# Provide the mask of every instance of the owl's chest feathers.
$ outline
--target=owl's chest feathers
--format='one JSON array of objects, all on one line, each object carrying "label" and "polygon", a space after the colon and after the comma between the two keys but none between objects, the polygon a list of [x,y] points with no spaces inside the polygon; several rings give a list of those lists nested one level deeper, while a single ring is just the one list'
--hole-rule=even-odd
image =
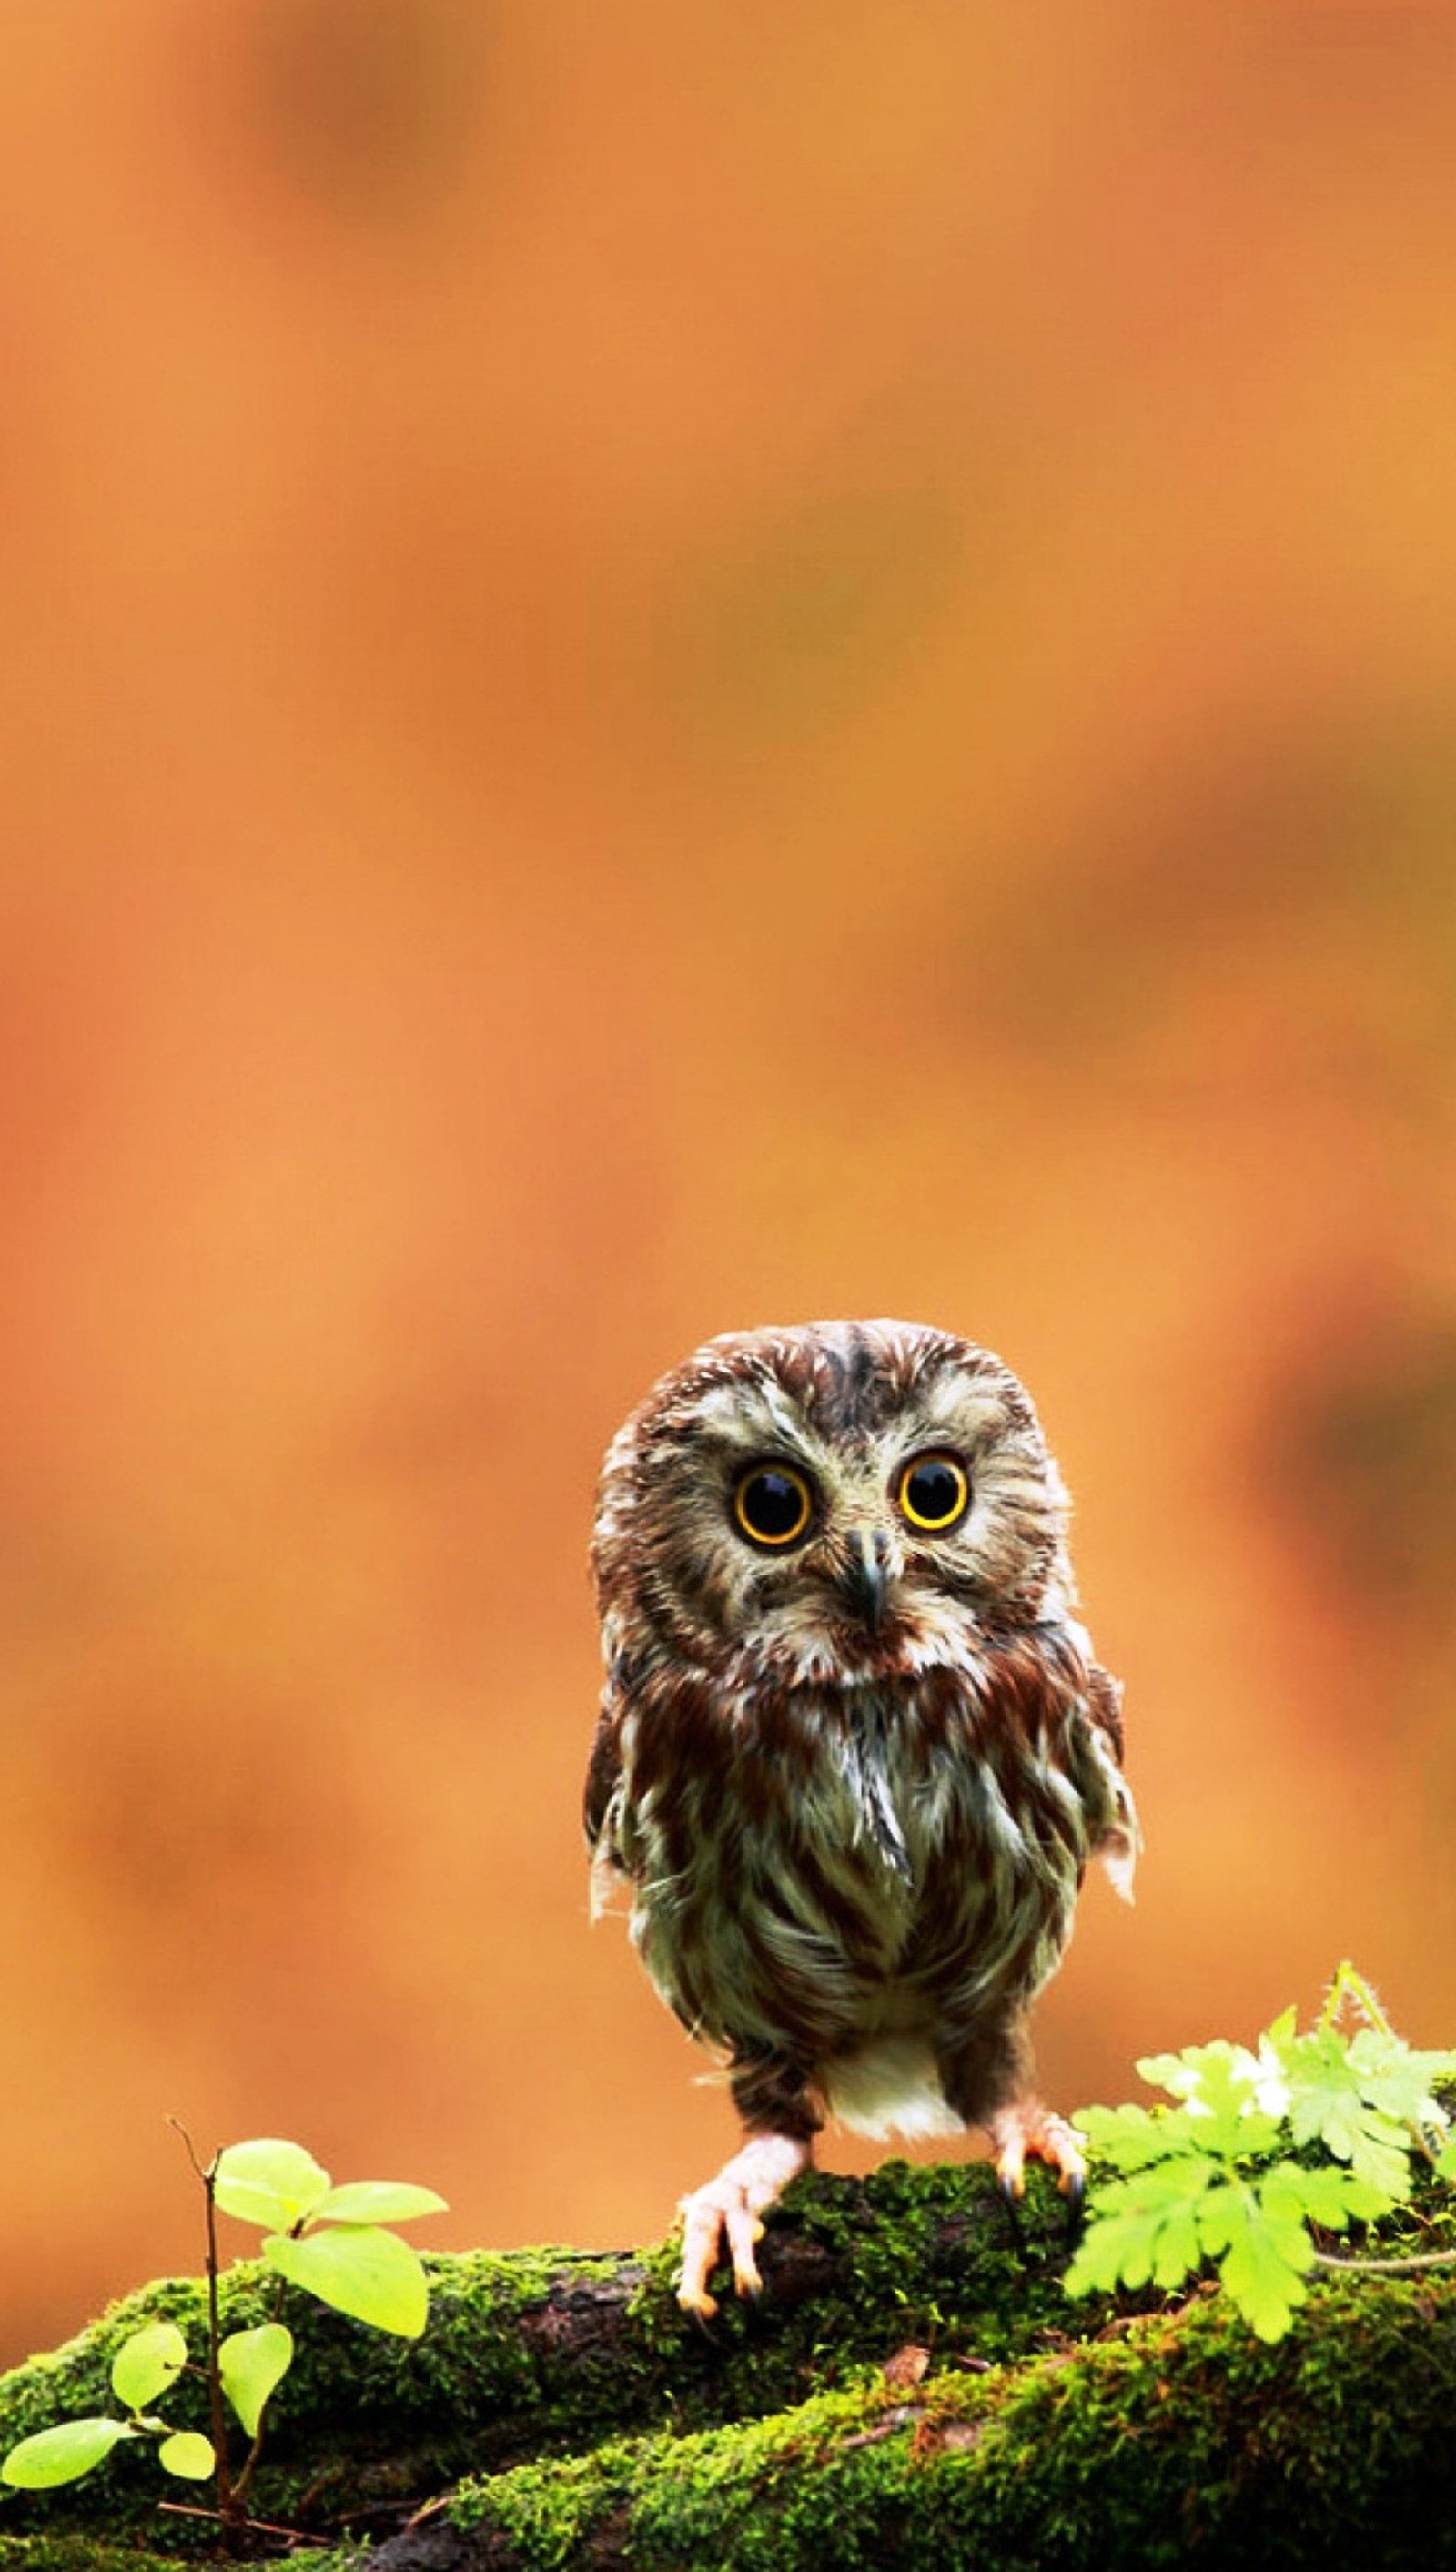
[{"label": "owl's chest feathers", "polygon": [[786,1987],[801,1981],[860,2019],[908,1980],[960,1978],[985,1947],[985,1924],[995,1919],[1054,1963],[1095,1828],[1068,1771],[1066,1731],[1084,1717],[1080,1689],[1042,1673],[1036,1690],[943,1666],[909,1678],[835,1686],[775,1686],[754,1680],[735,1691],[695,1673],[643,1693],[625,1717],[621,1854],[636,1886],[635,1932],[653,1976],[690,2024],[743,2018],[745,1992],[760,1978],[774,1983],[774,2013],[783,2014]]}]

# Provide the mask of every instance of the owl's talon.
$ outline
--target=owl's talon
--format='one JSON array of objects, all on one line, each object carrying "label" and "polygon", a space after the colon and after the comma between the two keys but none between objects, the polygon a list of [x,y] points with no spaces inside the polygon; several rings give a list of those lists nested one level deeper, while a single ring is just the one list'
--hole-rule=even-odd
[{"label": "owl's talon", "polygon": [[765,2227],[756,2214],[744,2209],[732,2209],[727,2215],[725,2223],[736,2287],[739,2294],[757,2297],[763,2290],[763,2280],[754,2254],[757,2243],[763,2238]]},{"label": "owl's talon", "polygon": [[1086,2186],[1086,2166],[1081,2147],[1083,2139],[1068,2121],[1040,2107],[1035,2101],[1026,2101],[998,2113],[991,2123],[997,2175],[1008,2202],[1021,2199],[1025,2192],[1025,2162],[1029,2155],[1046,2162],[1058,2173],[1058,2190],[1079,2208]]},{"label": "owl's talon", "polygon": [[1003,2196],[1013,2207],[1019,2206],[1025,2195],[1025,2143],[1019,2134],[998,2152],[995,2165],[998,2182]]},{"label": "owl's talon", "polygon": [[683,2250],[676,2295],[683,2308],[708,2319],[719,2309],[706,2281],[726,2246],[739,2297],[755,2297],[763,2293],[763,2281],[754,2252],[766,2230],[761,2215],[810,2159],[808,2144],[781,2135],[752,2136],[716,2178],[680,2201],[683,2224]]}]

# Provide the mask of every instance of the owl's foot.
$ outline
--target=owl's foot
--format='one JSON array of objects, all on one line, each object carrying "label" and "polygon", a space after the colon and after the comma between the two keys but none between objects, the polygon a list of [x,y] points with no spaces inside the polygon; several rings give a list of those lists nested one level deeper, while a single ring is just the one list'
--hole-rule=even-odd
[{"label": "owl's foot", "polygon": [[1081,2202],[1086,2186],[1086,2165],[1081,2148],[1084,2139],[1069,2122],[1044,2109],[1034,2101],[1023,2101],[996,2113],[988,2123],[999,2183],[1009,2200],[1019,2200],[1025,2192],[1025,2162],[1029,2155],[1047,2162],[1058,2172],[1058,2187],[1077,2207]]},{"label": "owl's foot", "polygon": [[719,2255],[725,2238],[738,2295],[757,2295],[763,2288],[754,2250],[765,2230],[761,2216],[812,2158],[809,2143],[774,2133],[751,2136],[714,2179],[679,2201],[683,2224],[683,2252],[677,2287],[678,2302],[686,2309],[708,2318],[719,2308],[706,2280]]}]

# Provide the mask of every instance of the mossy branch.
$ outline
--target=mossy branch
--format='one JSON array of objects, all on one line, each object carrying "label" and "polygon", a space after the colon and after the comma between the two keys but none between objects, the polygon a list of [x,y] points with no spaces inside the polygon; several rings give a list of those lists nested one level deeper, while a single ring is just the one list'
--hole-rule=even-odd
[{"label": "mossy branch", "polygon": [[[1016,2222],[984,2167],[913,2170],[891,2163],[866,2182],[810,2177],[791,2189],[763,2244],[766,2296],[701,2326],[675,2306],[670,2246],[621,2256],[553,2250],[431,2259],[431,2325],[423,2341],[407,2349],[322,2308],[300,2317],[299,2352],[258,2479],[259,2515],[314,2534],[307,2572],[649,2572],[709,2564],[718,2572],[856,2572],[869,2565],[966,2572],[994,2560],[1064,2572],[1238,2563],[1437,2565],[1456,2516],[1456,2446],[1448,2432],[1456,2365],[1456,2278],[1320,2274],[1289,2335],[1272,2348],[1256,2340],[1221,2295],[1066,2298],[1069,2212],[1040,2172]],[[157,2517],[152,2489],[125,2459],[73,2492],[7,2502],[0,2524],[0,2572],[102,2572],[196,2560],[206,2532]],[[0,2438],[82,2409],[104,2379],[111,2351],[143,2314],[197,2321],[206,2297],[201,2282],[172,2281],[116,2309],[73,2345],[0,2381]],[[247,2267],[219,2281],[226,2324],[262,2318],[271,2282]]]}]

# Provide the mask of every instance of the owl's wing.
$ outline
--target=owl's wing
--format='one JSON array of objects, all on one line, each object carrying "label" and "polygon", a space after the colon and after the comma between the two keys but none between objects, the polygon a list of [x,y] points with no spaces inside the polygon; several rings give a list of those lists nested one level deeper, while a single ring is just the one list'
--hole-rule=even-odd
[{"label": "owl's wing", "polygon": [[1123,1685],[1093,1661],[1088,1667],[1087,1705],[1092,1724],[1091,1742],[1103,1774],[1107,1810],[1094,1847],[1114,1888],[1124,1900],[1131,1901],[1135,1863],[1142,1841],[1133,1800],[1122,1773],[1123,1733],[1121,1710]]},{"label": "owl's wing", "polygon": [[1092,1720],[1106,1736],[1115,1759],[1120,1763],[1123,1755],[1122,1683],[1095,1662],[1091,1662],[1088,1673],[1088,1692],[1089,1710]]},{"label": "owl's wing", "polygon": [[611,1909],[623,1885],[634,1878],[620,1839],[627,1793],[621,1742],[623,1707],[615,1689],[607,1687],[589,1759],[583,1799],[583,1818],[590,1859],[590,1910],[593,1920]]},{"label": "owl's wing", "polygon": [[588,1848],[593,1858],[609,1853],[601,1847],[622,1776],[619,1716],[610,1694],[603,1704],[592,1743],[583,1793],[583,1822]]}]

